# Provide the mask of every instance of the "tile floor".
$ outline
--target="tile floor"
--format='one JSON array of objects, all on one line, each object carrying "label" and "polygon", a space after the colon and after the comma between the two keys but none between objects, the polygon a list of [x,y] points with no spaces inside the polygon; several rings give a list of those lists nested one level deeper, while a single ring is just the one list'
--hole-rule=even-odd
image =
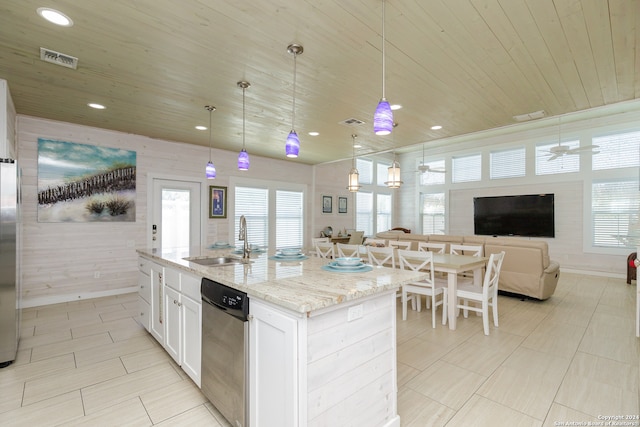
[{"label": "tile floor", "polygon": [[[635,283],[629,287],[624,280],[563,273],[555,295],[546,302],[523,301],[513,298],[499,297],[500,328],[491,328],[491,336],[484,336],[480,317],[459,318],[457,331],[443,327],[431,328],[430,312],[410,312],[407,321],[398,320],[398,404],[403,426],[556,426],[563,422],[598,422],[598,416],[634,416],[639,414],[639,340],[635,336]],[[229,426],[155,340],[135,322],[137,295],[132,294],[26,309],[23,313],[22,337],[16,363],[0,371],[0,426],[148,426]]]}]

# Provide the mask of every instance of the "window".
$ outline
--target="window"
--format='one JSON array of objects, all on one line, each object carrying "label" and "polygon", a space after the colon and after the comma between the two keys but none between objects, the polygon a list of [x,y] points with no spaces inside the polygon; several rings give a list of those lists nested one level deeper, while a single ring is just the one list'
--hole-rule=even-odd
[{"label": "window", "polygon": [[520,148],[490,152],[490,179],[498,179],[520,177],[525,176],[525,147]]},{"label": "window", "polygon": [[364,230],[364,236],[373,236],[373,193],[369,192],[360,191],[356,193],[356,230]]},{"label": "window", "polygon": [[635,235],[636,239],[640,237],[640,226],[638,217],[640,206],[640,194],[637,180],[594,182],[592,186],[592,214],[593,246],[608,247],[636,247],[638,241],[627,242],[626,238],[630,235]]},{"label": "window", "polygon": [[376,231],[379,232],[386,231],[391,229],[392,204],[391,202],[392,198],[390,194],[377,194],[377,209]]},{"label": "window", "polygon": [[236,239],[239,234],[239,228],[240,216],[244,214],[247,224],[247,237],[251,245],[268,246],[269,240],[268,231],[269,227],[268,190],[262,188],[235,187],[235,214],[234,219],[235,223],[234,230],[234,235]]},{"label": "window", "polygon": [[472,155],[452,158],[452,183],[458,183],[480,181],[482,176],[481,169],[481,154]]},{"label": "window", "polygon": [[303,244],[303,193],[294,191],[276,191],[276,248],[301,248]]},{"label": "window", "polygon": [[422,234],[445,234],[445,197],[444,193],[422,193],[420,198],[421,208],[420,214],[421,212]]},{"label": "window", "polygon": [[385,182],[389,181],[388,180],[388,169],[390,165],[391,164],[377,163],[377,167],[376,180],[378,186],[386,186]]},{"label": "window", "polygon": [[[536,145],[535,149],[536,161],[536,175],[541,175],[565,173],[576,172],[580,170],[580,155],[562,155],[554,159],[553,151],[551,151],[554,147],[558,147],[558,143],[544,143],[546,144]],[[572,141],[564,141],[560,144],[571,149],[579,148],[579,140],[574,140]]]},{"label": "window", "polygon": [[356,161],[356,167],[359,173],[359,181],[360,185],[371,184],[373,183],[373,161],[358,158]]},{"label": "window", "polygon": [[593,155],[592,164],[593,170],[613,169],[639,166],[640,136],[640,132],[631,132],[627,133],[598,137],[593,138],[593,144],[599,147],[595,150],[600,152]]},{"label": "window", "polygon": [[420,185],[439,185],[445,183],[445,174],[440,172],[433,172],[433,170],[439,171],[443,171],[445,168],[445,164],[444,160],[437,160],[439,161],[426,162],[425,165],[429,167],[430,170],[419,174],[420,181]]}]

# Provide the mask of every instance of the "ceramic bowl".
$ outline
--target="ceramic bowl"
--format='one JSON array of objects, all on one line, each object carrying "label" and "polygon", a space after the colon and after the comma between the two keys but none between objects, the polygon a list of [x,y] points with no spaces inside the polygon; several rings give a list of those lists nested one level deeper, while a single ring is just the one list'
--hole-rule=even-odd
[{"label": "ceramic bowl", "polygon": [[355,257],[339,257],[335,259],[336,263],[341,266],[356,266],[362,263],[362,262],[361,258]]},{"label": "ceramic bowl", "polygon": [[300,254],[301,252],[301,250],[297,248],[289,248],[285,249],[281,249],[280,251],[282,255],[287,256],[295,256]]},{"label": "ceramic bowl", "polygon": [[228,246],[228,242],[224,241],[216,241],[214,244],[214,246]]}]

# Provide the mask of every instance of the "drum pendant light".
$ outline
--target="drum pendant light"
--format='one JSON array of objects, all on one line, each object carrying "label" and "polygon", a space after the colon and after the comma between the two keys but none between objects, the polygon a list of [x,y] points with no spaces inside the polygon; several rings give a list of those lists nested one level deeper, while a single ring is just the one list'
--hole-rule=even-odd
[{"label": "drum pendant light", "polygon": [[352,134],[352,148],[353,152],[352,159],[352,167],[348,177],[348,184],[347,189],[351,192],[357,192],[361,187],[359,184],[359,173],[356,167],[355,158],[355,138],[357,138],[357,134]]},{"label": "drum pendant light", "polygon": [[292,158],[298,157],[300,145],[300,142],[294,126],[295,119],[296,99],[296,57],[303,53],[303,45],[292,44],[288,46],[287,51],[294,55],[293,92],[293,100],[292,123],[292,129],[287,138],[286,143],[286,156]]},{"label": "drum pendant light", "polygon": [[209,105],[204,106],[209,112],[209,161],[206,166],[206,179],[216,179],[216,169],[211,159],[211,137],[212,129],[211,131],[212,121],[212,112],[216,110],[216,107]]},{"label": "drum pendant light", "polygon": [[386,69],[385,64],[385,1],[382,0],[382,97],[374,113],[374,131],[376,135],[389,135],[393,128],[393,114],[389,103],[386,99],[385,90],[385,73]]},{"label": "drum pendant light", "polygon": [[249,156],[245,148],[245,90],[250,87],[250,83],[244,81],[240,81],[236,83],[238,87],[242,88],[243,96],[243,128],[242,137],[243,141],[242,148],[238,156],[238,170],[244,171],[248,170],[250,165]]}]

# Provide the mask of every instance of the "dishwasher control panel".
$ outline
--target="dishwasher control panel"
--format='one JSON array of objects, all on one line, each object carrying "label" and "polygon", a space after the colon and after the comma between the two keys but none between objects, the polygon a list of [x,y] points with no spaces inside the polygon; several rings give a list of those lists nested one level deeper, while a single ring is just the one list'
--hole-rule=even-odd
[{"label": "dishwasher control panel", "polygon": [[203,277],[201,284],[201,294],[203,302],[215,306],[233,316],[245,321],[247,320],[249,309],[249,300],[247,294],[220,283],[211,280]]}]

